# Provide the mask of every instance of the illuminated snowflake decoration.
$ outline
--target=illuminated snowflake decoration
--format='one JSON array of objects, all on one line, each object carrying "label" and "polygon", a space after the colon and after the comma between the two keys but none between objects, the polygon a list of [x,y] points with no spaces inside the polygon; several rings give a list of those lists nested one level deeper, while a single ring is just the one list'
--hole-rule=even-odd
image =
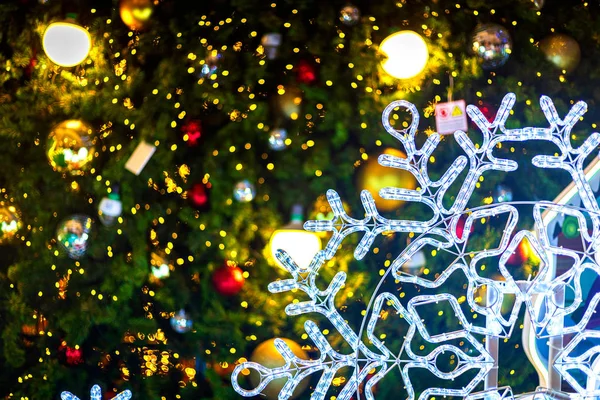
[{"label": "illuminated snowflake decoration", "polygon": [[[464,151],[438,180],[431,180],[428,168],[429,160],[441,141],[440,134],[431,134],[419,150],[414,142],[420,116],[415,105],[402,100],[393,102],[384,110],[382,119],[385,130],[400,142],[407,158],[384,154],[378,158],[382,166],[408,171],[417,179],[419,190],[390,187],[378,192],[383,199],[420,203],[431,210],[430,220],[389,219],[379,214],[372,196],[367,190],[360,193],[365,218],[355,219],[347,214],[337,193],[331,189],[326,194],[334,215],[332,220],[306,222],[305,229],[315,232],[330,232],[332,236],[324,250],[318,253],[307,269],[302,269],[282,250],[276,255],[292,277],[271,283],[268,289],[273,293],[303,291],[309,300],[288,304],[285,312],[291,316],[319,313],[330,322],[352,351],[341,352],[333,348],[314,321],[308,320],[303,327],[319,353],[318,359],[298,359],[282,339],[274,343],[286,363],[279,368],[268,368],[253,362],[246,362],[236,367],[232,375],[233,388],[244,397],[259,395],[273,379],[286,378],[278,400],[290,399],[299,383],[313,374],[321,376],[312,390],[311,400],[325,400],[337,373],[344,367],[353,371],[335,395],[338,400],[357,398],[375,399],[375,385],[393,370],[399,373],[408,398],[426,399],[432,396],[460,396],[471,400],[515,398],[510,387],[497,388],[498,339],[510,337],[522,307],[526,308],[533,336],[550,340],[571,334],[575,337],[553,358],[551,367],[577,392],[570,397],[600,396],[600,341],[600,333],[587,328],[600,298],[600,293],[582,294],[581,279],[583,272],[600,275],[600,209],[584,172],[584,162],[600,145],[600,133],[592,133],[579,148],[571,144],[572,129],[587,110],[587,103],[577,102],[562,120],[550,98],[543,96],[539,104],[550,126],[509,129],[505,125],[517,98],[511,92],[505,96],[493,121],[488,121],[476,106],[467,106],[467,114],[483,135],[477,146],[462,130],[453,135]],[[467,205],[482,175],[489,171],[511,172],[518,169],[515,161],[498,157],[493,151],[507,142],[543,141],[554,144],[558,150],[551,155],[536,155],[531,162],[538,168],[561,169],[570,174],[582,203],[581,208],[544,201],[502,203],[467,209]],[[346,272],[338,272],[324,290],[315,283],[320,269],[327,260],[331,260],[346,237],[358,231],[363,235],[353,254],[357,260],[364,258],[378,236],[385,232],[414,233],[414,238],[391,264],[371,298],[360,329],[353,329],[335,306],[334,299],[347,279]],[[430,279],[402,268],[427,247],[451,254],[455,258]],[[499,217],[506,222],[494,248],[475,250],[469,247],[472,227],[479,221]],[[524,239],[539,258],[539,272],[532,278],[519,279],[506,263]],[[550,224],[558,216],[577,220],[583,251],[577,251],[558,245],[552,236]],[[441,304],[455,315],[457,328],[444,332],[431,332],[432,326],[423,317],[423,307]],[[394,315],[406,326],[400,351],[390,349],[381,335],[375,331]],[[459,297],[449,293],[427,294],[434,289],[443,289],[446,281],[464,275],[466,293]],[[387,278],[397,284],[410,284],[419,287],[418,295],[402,299],[381,283]],[[389,119],[399,108],[411,113],[412,121],[407,129],[395,130]],[[516,230],[521,208],[526,203],[533,211],[534,230]],[[412,369],[426,370],[434,377],[429,387],[416,389],[411,377]],[[490,259],[496,259],[501,280],[482,275],[482,263]],[[252,389],[243,388],[238,380],[250,370],[260,375],[260,383]],[[530,398],[560,397],[554,385],[526,395]],[[569,269],[558,276],[553,266],[558,256],[572,260]],[[428,354],[413,349],[416,340],[432,345]],[[442,355],[452,357],[453,370],[440,369]],[[449,205],[444,198],[451,186],[460,188]],[[580,309],[578,320],[568,325],[564,320]],[[482,287],[486,289],[484,303],[475,295]],[[512,299],[507,311],[502,305],[505,298]],[[456,229],[459,223],[465,224],[460,235]],[[473,320],[472,313],[484,318]],[[569,302],[563,301],[568,290]],[[591,342],[584,350],[577,348]],[[465,314],[463,305],[472,311]]]},{"label": "illuminated snowflake decoration", "polygon": [[[101,388],[97,385],[93,385],[90,391],[90,400],[102,400],[102,395]],[[126,390],[113,397],[113,400],[128,400],[132,398],[132,393],[130,390]],[[61,393],[61,400],[81,400],[77,396],[69,392],[65,391]]]}]

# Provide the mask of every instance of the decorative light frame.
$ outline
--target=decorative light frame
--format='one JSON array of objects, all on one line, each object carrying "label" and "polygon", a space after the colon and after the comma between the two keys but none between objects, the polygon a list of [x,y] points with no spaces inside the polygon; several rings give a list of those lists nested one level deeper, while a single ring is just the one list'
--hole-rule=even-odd
[{"label": "decorative light frame", "polygon": [[[365,214],[363,220],[348,216],[336,191],[328,190],[327,197],[334,214],[332,221],[307,221],[304,229],[315,232],[331,232],[332,236],[325,249],[317,254],[307,269],[300,269],[285,252],[279,250],[277,257],[293,277],[271,283],[268,288],[272,294],[294,290],[304,292],[310,300],[289,304],[285,312],[291,316],[316,312],[326,317],[353,351],[344,355],[333,348],[314,321],[308,320],[304,325],[306,332],[321,354],[315,361],[297,358],[283,340],[276,340],[274,344],[286,363],[282,367],[270,369],[253,362],[244,362],[235,368],[231,377],[233,387],[240,395],[248,397],[258,395],[272,380],[284,377],[288,380],[279,393],[279,400],[289,400],[300,381],[317,372],[322,371],[318,384],[313,388],[311,400],[324,400],[336,374],[341,368],[350,367],[354,371],[336,397],[340,400],[348,400],[355,395],[374,400],[373,388],[392,368],[399,367],[409,399],[414,399],[416,395],[408,373],[412,368],[424,368],[443,380],[452,380],[469,370],[478,371],[469,384],[456,388],[428,388],[420,393],[419,400],[434,396],[463,396],[471,400],[513,398],[512,389],[497,387],[498,339],[510,337],[522,305],[526,307],[535,335],[539,338],[559,338],[567,334],[576,334],[573,339],[550,363],[577,393],[570,397],[600,396],[600,389],[580,385],[570,372],[575,369],[594,381],[600,378],[589,362],[600,353],[600,344],[579,355],[573,355],[574,348],[586,338],[600,338],[600,332],[585,329],[600,299],[600,293],[594,293],[579,323],[572,326],[564,326],[564,318],[585,304],[580,283],[581,274],[588,269],[600,275],[600,209],[584,173],[584,161],[600,145],[600,133],[594,132],[577,148],[571,144],[571,130],[588,109],[583,100],[575,104],[564,119],[560,119],[551,98],[541,96],[540,106],[550,126],[509,129],[505,125],[517,98],[514,93],[504,96],[494,121],[489,122],[476,106],[467,106],[467,114],[482,133],[482,141],[477,146],[464,131],[455,131],[454,137],[465,153],[457,158],[439,180],[431,180],[428,171],[429,159],[442,139],[438,133],[431,134],[420,149],[416,148],[415,137],[419,121],[418,109],[406,100],[394,101],[385,108],[382,118],[384,129],[403,145],[406,159],[384,154],[378,157],[381,165],[410,172],[417,179],[419,190],[390,187],[380,190],[379,195],[385,199],[422,203],[430,209],[433,216],[425,221],[385,218],[378,212],[372,194],[363,190],[360,195]],[[562,169],[569,173],[582,201],[581,208],[544,201],[511,202],[466,209],[481,174],[490,171],[513,172],[519,167],[515,161],[498,157],[492,152],[506,142],[535,141],[552,142],[558,149],[554,155],[537,155],[531,160],[535,167],[550,169]],[[334,300],[347,278],[346,272],[338,272],[324,291],[314,281],[323,263],[333,258],[345,237],[356,232],[364,233],[354,252],[356,260],[364,258],[378,235],[389,231],[420,234],[397,257],[383,276],[371,300],[359,333],[354,331],[336,308]],[[448,293],[412,297],[405,306],[394,293],[377,291],[387,276],[401,283],[412,283],[424,288],[442,288],[447,279],[458,271],[462,271],[468,280],[466,300],[471,308],[487,320],[484,326],[475,325],[466,318],[456,297]],[[427,245],[454,254],[457,259],[432,280],[403,271],[401,267]],[[472,226],[479,219],[503,215],[507,221],[497,248],[465,253]],[[462,327],[459,331],[431,335],[416,308],[421,305],[448,301]],[[394,308],[398,316],[409,325],[400,354],[394,354],[374,332],[384,306]],[[548,216],[569,215],[577,218],[584,252],[561,247],[551,241]],[[516,280],[506,266],[507,260],[525,238],[540,259],[540,272],[532,279]],[[509,317],[502,315],[500,300],[483,306],[474,300],[474,289],[483,285],[498,296],[513,296],[515,301]],[[486,278],[478,273],[479,261],[489,257],[498,258],[503,281]],[[518,205],[529,204],[533,210],[534,230],[514,232],[519,218]],[[407,129],[397,130],[390,124],[390,116],[396,109],[405,109],[412,115],[412,122]],[[241,373],[249,369],[257,371],[261,377],[259,385],[251,390],[243,389],[238,382]],[[444,351],[456,355],[457,368],[450,372],[439,371],[435,359]],[[425,357],[411,351],[411,342],[416,334],[437,347]],[[573,267],[558,277],[553,276],[551,260],[559,255],[573,260]],[[449,188],[466,171],[466,177],[451,206],[447,209],[442,201]],[[570,396],[560,392],[560,380],[530,395],[561,398]],[[444,342],[458,338],[469,343],[478,354],[466,354],[462,349]],[[574,290],[574,299],[567,307],[563,300],[566,286]],[[461,236],[457,235],[457,224],[464,215],[466,219]],[[486,336],[485,347],[475,338],[474,334]],[[535,308],[534,297],[544,306]],[[483,382],[485,391],[474,391]],[[365,328],[368,344],[362,339]]]}]

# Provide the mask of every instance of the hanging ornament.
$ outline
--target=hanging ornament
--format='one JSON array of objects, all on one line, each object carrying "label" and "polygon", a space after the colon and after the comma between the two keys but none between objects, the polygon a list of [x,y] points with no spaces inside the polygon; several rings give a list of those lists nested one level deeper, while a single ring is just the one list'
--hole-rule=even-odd
[{"label": "hanging ornament", "polygon": [[59,347],[59,353],[61,354],[61,358],[66,365],[73,366],[81,364],[84,362],[83,353],[80,347],[77,345],[73,347],[69,346],[63,341]]},{"label": "hanging ornament", "polygon": [[137,31],[143,30],[148,28],[150,24],[154,6],[152,0],[120,0],[119,9],[120,16],[124,24],[132,30]]},{"label": "hanging ornament", "polygon": [[34,314],[35,318],[35,322],[28,324],[24,324],[21,329],[22,334],[29,337],[34,337],[39,336],[44,334],[47,328],[48,324],[48,320],[42,315],[37,313]]},{"label": "hanging ornament", "polygon": [[[460,239],[462,239],[464,233],[464,229],[467,218],[468,217],[464,214],[460,216],[456,226],[456,236]],[[470,230],[470,233],[473,233],[475,227],[472,223]]]},{"label": "hanging ornament", "polygon": [[[270,339],[258,345],[250,357],[250,361],[257,363],[268,369],[272,369],[285,366],[285,361],[275,346],[275,339]],[[265,395],[268,400],[277,400],[281,390],[287,381],[286,377],[271,380],[271,382],[260,393]],[[308,355],[299,344],[289,339],[281,338],[289,348],[293,354],[302,359],[309,359]],[[303,379],[298,385],[289,399],[294,399],[301,395],[307,388],[309,384],[309,379]],[[257,387],[261,381],[261,376],[257,371],[251,370],[249,377],[253,387]]]},{"label": "hanging ornament", "polygon": [[[476,105],[487,120],[491,123],[494,121],[497,111],[495,107],[488,103],[483,101],[478,101]],[[473,129],[477,130],[479,129],[473,120],[470,120],[470,124]]]},{"label": "hanging ornament", "polygon": [[483,69],[492,69],[500,67],[506,63],[512,51],[512,40],[507,30],[503,26],[496,24],[479,24],[476,28],[472,35],[471,44],[472,42],[472,51],[479,60]]},{"label": "hanging ornament", "polygon": [[64,67],[72,67],[81,64],[87,57],[91,49],[91,37],[88,31],[84,28],[75,23],[74,15],[69,13],[68,18],[65,22],[56,22],[49,25],[44,32],[42,40],[42,46],[47,57],[55,64]]},{"label": "hanging ornament", "polygon": [[181,334],[186,333],[192,330],[193,325],[193,321],[190,316],[185,310],[181,309],[175,315],[170,318],[170,325],[176,332]]},{"label": "hanging ornament", "polygon": [[214,271],[212,278],[215,289],[220,295],[231,296],[236,295],[243,287],[245,279],[243,275],[243,271],[239,268],[235,262],[228,261],[221,267]]},{"label": "hanging ornament", "polygon": [[182,125],[181,131],[183,134],[183,139],[189,147],[192,147],[198,145],[202,134],[202,128],[200,120],[189,120]]},{"label": "hanging ornament", "polygon": [[398,79],[407,79],[415,77],[423,71],[427,64],[429,56],[427,45],[423,38],[414,31],[405,30],[397,32],[385,38],[380,44],[379,49],[385,59],[380,63],[384,71],[391,76]]},{"label": "hanging ornament", "polygon": [[284,149],[288,146],[286,144],[287,134],[287,130],[280,128],[279,129],[275,129],[270,132],[269,137],[269,146],[272,150],[279,151]]},{"label": "hanging ornament", "polygon": [[58,226],[56,236],[57,234],[57,241],[60,246],[67,254],[71,259],[79,259],[86,253],[89,245],[89,236],[92,223],[92,219],[88,216],[75,214],[77,215],[72,215],[61,222]]},{"label": "hanging ornament", "polygon": [[122,214],[122,203],[120,199],[119,191],[120,189],[118,184],[113,184],[110,192],[107,197],[104,197],[100,202],[98,210],[99,218],[103,225],[110,226],[114,224]]},{"label": "hanging ornament", "polygon": [[293,86],[285,87],[284,93],[281,94],[274,97],[275,99],[275,104],[276,112],[282,115],[286,118],[294,120],[298,119],[301,111],[301,107],[303,99],[303,91],[297,87]]},{"label": "hanging ornament", "polygon": [[566,215],[563,222],[562,228],[562,232],[566,239],[572,239],[580,237],[579,227],[579,223],[577,217],[569,215]]},{"label": "hanging ornament", "polygon": [[496,111],[491,105],[484,103],[479,108],[482,113],[487,120],[491,123],[494,121],[496,115]]},{"label": "hanging ornament", "polygon": [[359,9],[355,6],[351,4],[346,4],[340,11],[340,20],[343,24],[348,26],[352,26],[359,22],[361,14]]},{"label": "hanging ornament", "polygon": [[234,186],[234,198],[239,202],[249,202],[253,200],[256,194],[255,186],[248,180],[243,180],[239,182]]},{"label": "hanging ornament", "polygon": [[[376,202],[378,209],[382,211],[394,211],[403,205],[405,201],[391,200],[384,200],[378,196],[379,190],[386,187],[392,187],[412,190],[416,189],[417,183],[415,177],[408,171],[381,166],[378,162],[377,157],[369,157],[368,161],[359,169],[358,176],[358,186],[360,190],[368,190],[373,196]],[[392,148],[387,148],[382,153],[402,158],[406,158],[406,156],[402,151]]]},{"label": "hanging ornament", "polygon": [[19,230],[22,226],[21,219],[19,213],[16,208],[12,205],[8,204],[4,201],[0,201],[0,244],[8,243],[13,240],[16,236]]},{"label": "hanging ornament", "polygon": [[421,249],[413,255],[409,261],[402,265],[402,269],[404,272],[413,276],[419,276],[423,274],[425,268],[426,262],[426,258],[425,254]]},{"label": "hanging ornament", "polygon": [[499,203],[506,202],[511,202],[513,199],[513,194],[512,189],[508,186],[504,184],[499,184],[495,187],[493,197],[494,201]]},{"label": "hanging ornament", "polygon": [[545,3],[545,0],[523,0],[528,3],[529,3],[532,8],[537,11],[541,10],[543,7]]},{"label": "hanging ornament", "polygon": [[286,251],[302,271],[306,271],[317,252],[321,250],[322,246],[320,237],[314,233],[304,230],[303,225],[303,210],[301,205],[297,204],[292,207],[291,219],[289,223],[280,229],[276,230],[272,235],[269,242],[269,247],[272,260],[283,268],[283,267],[276,258],[277,251],[281,249]]},{"label": "hanging ornament", "polygon": [[150,159],[156,150],[155,146],[150,144],[143,140],[141,140],[138,144],[126,163],[125,168],[135,175],[139,175],[143,170]]},{"label": "hanging ornament", "polygon": [[24,77],[29,80],[32,76],[38,61],[37,58],[37,52],[34,48],[33,53],[27,65],[24,69]]},{"label": "hanging ornament", "polygon": [[177,369],[181,370],[182,374],[182,381],[184,386],[193,381],[194,381],[197,373],[196,366],[196,362],[195,358],[189,358],[185,359],[182,359],[176,366]]},{"label": "hanging ornament", "polygon": [[278,51],[280,46],[282,42],[282,35],[279,33],[266,33],[261,39],[261,44],[263,47],[266,55],[269,60],[274,60],[278,55]]},{"label": "hanging ornament", "polygon": [[201,67],[200,72],[200,76],[204,78],[208,78],[217,73],[219,67],[222,61],[223,55],[216,50],[211,50],[205,60]]},{"label": "hanging ornament", "polygon": [[187,192],[187,197],[191,204],[195,207],[200,209],[205,208],[208,204],[209,199],[208,194],[208,187],[203,183],[195,183]]},{"label": "hanging ornament", "polygon": [[171,265],[166,255],[163,251],[153,251],[150,255],[150,265],[151,263],[152,276],[158,280],[166,278],[170,276]]},{"label": "hanging ornament", "polygon": [[49,136],[47,147],[47,157],[54,170],[60,172],[68,172],[72,175],[83,175],[90,165],[95,156],[95,150],[94,145],[96,140],[93,136],[93,128],[88,124],[79,120],[66,120],[54,127]]},{"label": "hanging ornament", "polygon": [[232,373],[236,366],[236,363],[221,362],[219,363],[214,363],[209,366],[216,374],[222,378],[227,380],[230,379]]},{"label": "hanging ornament", "polygon": [[316,82],[317,78],[317,70],[316,63],[308,61],[303,59],[299,61],[296,70],[296,76],[297,82],[302,84],[311,85]]},{"label": "hanging ornament", "polygon": [[554,33],[542,40],[539,46],[541,50],[545,55],[548,61],[555,65],[560,70],[570,72],[577,68],[579,64],[581,56],[581,52],[580,47],[577,41],[568,35],[559,33]]}]

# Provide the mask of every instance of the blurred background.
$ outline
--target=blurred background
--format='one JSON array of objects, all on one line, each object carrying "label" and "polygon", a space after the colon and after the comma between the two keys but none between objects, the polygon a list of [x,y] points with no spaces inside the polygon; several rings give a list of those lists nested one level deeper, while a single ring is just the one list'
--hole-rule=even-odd
[{"label": "blurred background", "polygon": [[[393,100],[404,99],[416,104],[421,116],[416,138],[419,145],[433,132],[447,133],[429,161],[430,175],[439,178],[462,152],[451,133],[461,128],[480,141],[479,127],[466,119],[464,104],[474,104],[492,122],[506,92],[515,92],[518,98],[507,127],[548,127],[538,101],[542,94],[552,97],[562,117],[578,99],[588,102],[590,111],[571,133],[574,146],[583,143],[598,123],[600,94],[600,7],[596,1],[516,0],[259,0],[3,0],[0,5],[0,218],[0,397],[11,399],[55,399],[65,389],[85,400],[92,384],[99,384],[106,399],[128,388],[140,399],[241,398],[231,388],[230,374],[238,363],[251,359],[274,367],[283,363],[271,339],[286,337],[299,356],[317,358],[318,352],[302,328],[307,317],[286,317],[285,305],[302,300],[296,293],[270,294],[266,285],[289,275],[272,254],[281,247],[305,267],[332,235],[302,231],[304,221],[334,218],[325,194],[330,187],[339,193],[349,216],[364,218],[359,191],[370,190],[382,215],[391,218],[423,220],[428,210],[417,204],[382,199],[376,194],[382,187],[418,188],[417,180],[409,173],[379,165],[376,158],[383,153],[404,157],[405,148],[382,128],[381,112]],[[352,258],[361,234],[350,235],[319,273],[324,285],[340,270],[349,275],[335,302],[350,325],[359,329],[373,293],[391,262],[404,250],[414,234],[383,233],[361,262]],[[544,145],[520,144],[498,148],[498,153],[519,163],[518,174],[490,173],[480,179],[468,207],[514,200],[553,200],[572,180],[565,172],[534,169],[530,158],[548,150]],[[536,389],[538,377],[522,349],[522,322],[503,344],[499,382],[520,392]],[[436,251],[429,248],[405,266],[408,273],[429,277],[436,275]],[[524,241],[509,263],[526,275],[535,276],[540,262]],[[475,247],[487,249],[502,225],[489,221],[472,240]],[[401,397],[402,381],[384,378],[375,389],[381,398]],[[426,316],[434,327],[456,324],[453,314],[432,308]],[[348,346],[323,317],[313,316],[333,345]],[[407,299],[419,292],[417,287],[390,283],[398,295]],[[397,111],[390,122],[399,129],[409,127],[411,115]],[[402,328],[388,327],[387,345],[402,345]],[[334,399],[348,378],[342,370],[325,398]],[[297,398],[309,398],[318,376],[298,389]],[[413,378],[417,394],[429,386],[426,375]],[[274,399],[285,381],[269,385],[267,399]],[[449,282],[459,292],[464,282]],[[244,376],[246,388],[257,379]],[[519,222],[531,227],[530,215]]]}]

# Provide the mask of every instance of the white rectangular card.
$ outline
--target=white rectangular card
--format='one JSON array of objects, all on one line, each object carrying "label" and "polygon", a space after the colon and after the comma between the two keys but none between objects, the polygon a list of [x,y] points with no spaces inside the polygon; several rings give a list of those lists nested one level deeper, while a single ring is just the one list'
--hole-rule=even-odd
[{"label": "white rectangular card", "polygon": [[466,105],[464,100],[459,100],[450,102],[436,104],[435,113],[437,132],[442,135],[447,134],[452,134],[458,130],[467,131],[468,127],[466,111]]},{"label": "white rectangular card", "polygon": [[156,147],[142,140],[138,145],[126,163],[125,168],[136,175],[139,175],[156,150]]}]

